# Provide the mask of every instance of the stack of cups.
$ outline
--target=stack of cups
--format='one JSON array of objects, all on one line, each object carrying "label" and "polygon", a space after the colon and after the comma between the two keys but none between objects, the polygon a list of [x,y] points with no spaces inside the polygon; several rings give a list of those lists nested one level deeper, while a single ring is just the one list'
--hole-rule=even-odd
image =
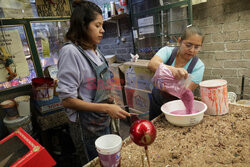
[{"label": "stack of cups", "polygon": [[14,99],[17,105],[17,108],[19,116],[30,116],[30,96],[21,96],[17,97]]}]

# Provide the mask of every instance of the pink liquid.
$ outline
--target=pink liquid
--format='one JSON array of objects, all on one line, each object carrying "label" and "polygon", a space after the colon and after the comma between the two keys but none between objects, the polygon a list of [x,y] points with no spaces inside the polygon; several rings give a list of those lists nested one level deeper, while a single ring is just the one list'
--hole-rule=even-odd
[{"label": "pink liquid", "polygon": [[193,112],[193,105],[194,97],[193,93],[190,89],[186,89],[185,91],[180,98],[183,102],[186,108],[187,115],[188,114],[194,113]]},{"label": "pink liquid", "polygon": [[187,115],[196,113],[200,112],[197,110],[192,110],[192,112],[191,113],[187,113],[187,111],[185,110],[177,110],[170,112],[171,114],[178,115]]}]

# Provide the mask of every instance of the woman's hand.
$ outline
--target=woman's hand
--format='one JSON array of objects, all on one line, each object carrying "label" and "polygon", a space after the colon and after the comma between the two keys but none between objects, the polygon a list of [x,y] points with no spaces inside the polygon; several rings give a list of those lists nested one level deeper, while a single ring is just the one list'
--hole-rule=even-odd
[{"label": "woman's hand", "polygon": [[178,68],[170,66],[166,66],[169,68],[173,75],[176,80],[178,80],[183,79],[181,78],[187,79],[188,75],[187,69],[186,71],[184,68]]},{"label": "woman's hand", "polygon": [[112,118],[123,118],[123,119],[127,117],[128,116],[130,116],[130,113],[127,112],[117,105],[115,104],[106,104],[106,106],[105,110],[107,114],[110,114],[108,115]]},{"label": "woman's hand", "polygon": [[70,98],[72,97],[64,99],[62,103],[64,107],[69,108],[76,110],[81,111],[95,112],[106,113],[110,115],[110,117],[115,118],[126,118],[126,116],[130,116],[130,113],[127,112],[117,105],[115,104],[96,103],[87,102],[76,98]]}]

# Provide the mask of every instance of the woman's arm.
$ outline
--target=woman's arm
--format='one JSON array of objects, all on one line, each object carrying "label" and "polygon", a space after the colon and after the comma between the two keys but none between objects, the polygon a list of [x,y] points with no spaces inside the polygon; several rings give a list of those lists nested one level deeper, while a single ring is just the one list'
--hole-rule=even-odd
[{"label": "woman's arm", "polygon": [[163,62],[162,58],[156,55],[154,56],[153,57],[150,61],[148,65],[148,69],[149,69],[154,72],[156,71],[159,65]]},{"label": "woman's arm", "polygon": [[[172,66],[166,65],[167,68],[169,68],[173,75],[175,79],[180,80],[181,78],[185,78],[185,80],[188,76],[188,72],[183,68],[176,68]],[[148,67],[151,71],[155,72],[159,66],[163,61],[162,58],[156,55],[150,60],[150,61],[148,65]]]},{"label": "woman's arm", "polygon": [[65,108],[70,108],[75,110],[79,110],[83,112],[86,111],[95,112],[106,113],[110,115],[110,117],[115,118],[126,118],[126,116],[130,116],[130,114],[129,113],[125,111],[117,105],[113,104],[98,103],[94,103],[88,102],[75,98],[69,97],[70,98],[63,99],[62,103]]},{"label": "woman's arm", "polygon": [[193,91],[197,88],[195,87],[199,87],[197,86],[199,85],[193,82],[191,82],[188,87],[188,89],[191,89],[189,90]]},{"label": "woman's arm", "polygon": [[189,84],[188,88],[193,91],[194,89],[195,91],[195,88],[199,86],[199,84],[202,80],[204,74],[205,66],[203,62],[199,59],[194,68],[192,74],[192,81],[190,85]]}]

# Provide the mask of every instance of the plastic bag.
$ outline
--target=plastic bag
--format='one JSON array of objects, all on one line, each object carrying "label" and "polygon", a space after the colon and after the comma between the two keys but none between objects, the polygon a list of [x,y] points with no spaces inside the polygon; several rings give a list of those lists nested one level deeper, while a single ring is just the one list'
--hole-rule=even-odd
[{"label": "plastic bag", "polygon": [[157,69],[152,79],[152,81],[156,87],[157,88],[161,90],[179,98],[182,100],[186,108],[186,112],[187,114],[191,114],[193,110],[193,103],[194,97],[192,91],[186,87],[191,83],[191,75],[189,75],[187,79],[176,80],[171,72],[162,62]]},{"label": "plastic bag", "polygon": [[152,81],[156,87],[157,88],[179,98],[182,96],[182,95],[186,90],[191,81],[191,75],[189,75],[187,79],[176,80],[171,72],[162,62],[157,69],[152,79]]}]

